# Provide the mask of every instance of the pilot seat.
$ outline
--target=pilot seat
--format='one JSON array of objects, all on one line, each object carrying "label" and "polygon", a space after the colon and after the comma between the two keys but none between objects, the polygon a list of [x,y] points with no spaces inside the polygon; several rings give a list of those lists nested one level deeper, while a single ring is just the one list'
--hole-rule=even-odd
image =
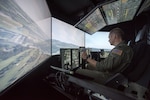
[{"label": "pilot seat", "polygon": [[141,100],[145,100],[150,99],[150,97],[148,97],[150,94],[150,59],[150,26],[149,24],[145,24],[142,29],[138,32],[135,39],[134,44],[132,47],[134,52],[134,55],[132,60],[128,67],[122,72],[120,73],[118,73],[106,81],[105,85],[114,88],[116,88],[127,93],[129,93],[136,97],[137,98]]}]

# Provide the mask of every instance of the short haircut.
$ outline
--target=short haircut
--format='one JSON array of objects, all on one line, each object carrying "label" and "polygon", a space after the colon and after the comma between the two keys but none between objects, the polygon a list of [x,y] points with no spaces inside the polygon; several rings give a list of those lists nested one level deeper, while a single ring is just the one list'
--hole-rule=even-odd
[{"label": "short haircut", "polygon": [[112,33],[115,34],[123,40],[124,40],[125,36],[124,38],[124,33],[122,29],[120,28],[115,28],[111,30],[110,33],[111,35]]}]

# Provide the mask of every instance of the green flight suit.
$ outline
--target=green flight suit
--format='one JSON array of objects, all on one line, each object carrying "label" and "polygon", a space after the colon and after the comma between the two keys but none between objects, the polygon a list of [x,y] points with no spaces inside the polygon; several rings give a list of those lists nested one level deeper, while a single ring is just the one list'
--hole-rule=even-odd
[{"label": "green flight suit", "polygon": [[88,67],[88,69],[79,69],[75,72],[79,74],[88,76],[94,78],[94,81],[102,84],[106,82],[105,81],[116,73],[119,72],[123,71],[126,66],[130,63],[133,56],[133,52],[131,47],[130,47],[126,44],[124,43],[126,42],[122,42],[120,43],[114,48],[113,48],[108,56],[108,57],[101,61],[96,63],[96,68]]}]

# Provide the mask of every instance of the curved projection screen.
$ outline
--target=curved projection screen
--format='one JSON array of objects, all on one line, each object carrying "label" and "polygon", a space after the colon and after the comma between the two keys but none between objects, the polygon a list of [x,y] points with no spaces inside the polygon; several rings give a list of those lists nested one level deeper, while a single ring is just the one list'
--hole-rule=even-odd
[{"label": "curved projection screen", "polygon": [[62,21],[52,17],[52,55],[55,55],[60,54],[60,48],[77,48],[85,46],[85,33],[82,31],[78,29],[73,26],[66,23]]},{"label": "curved projection screen", "polygon": [[24,75],[26,74],[38,65],[50,57],[51,53],[51,45],[50,41],[51,37],[50,32],[50,27],[51,17],[47,4],[45,0],[0,0],[0,93],[15,82]]}]

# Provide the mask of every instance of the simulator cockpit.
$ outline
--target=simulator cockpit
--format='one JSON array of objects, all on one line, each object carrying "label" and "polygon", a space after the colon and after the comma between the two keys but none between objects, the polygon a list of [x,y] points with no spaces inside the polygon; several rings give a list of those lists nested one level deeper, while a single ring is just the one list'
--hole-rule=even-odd
[{"label": "simulator cockpit", "polygon": [[[48,100],[52,99],[75,100],[144,100],[150,100],[150,33],[150,0],[0,0],[0,100],[7,100],[11,99],[16,100],[25,100],[29,99],[36,100]],[[105,60],[109,55],[114,46],[109,44],[109,31],[117,27],[123,30],[125,34],[125,43],[133,49],[134,54],[131,61],[124,70],[116,73],[111,77],[110,77],[102,84],[95,82],[93,77],[87,76],[75,72],[79,69],[86,69],[89,63],[87,60],[88,58],[93,59],[98,62]],[[85,51],[87,55],[87,59],[82,59],[82,54]]]}]

